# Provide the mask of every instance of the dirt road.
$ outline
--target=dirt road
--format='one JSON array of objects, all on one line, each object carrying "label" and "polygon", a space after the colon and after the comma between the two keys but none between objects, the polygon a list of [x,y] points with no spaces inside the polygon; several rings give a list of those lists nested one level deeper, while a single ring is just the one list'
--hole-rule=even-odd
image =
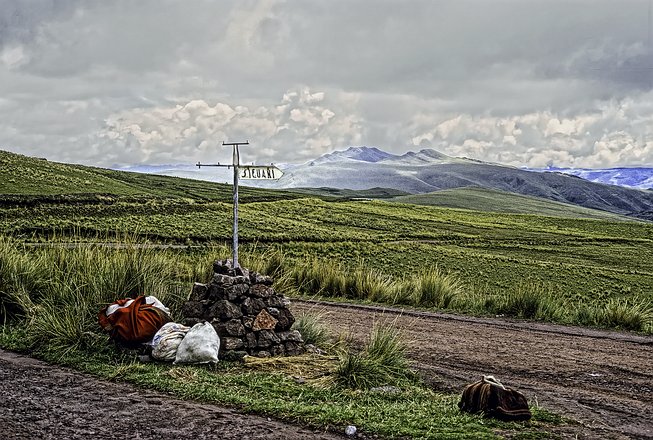
[{"label": "dirt road", "polygon": [[104,381],[81,373],[44,363],[35,359],[0,350],[0,438],[7,439],[180,439],[267,439],[275,438],[294,439],[337,439],[342,437],[287,424],[261,417],[241,414],[236,411],[212,405],[176,399],[164,394],[146,391],[127,384]]},{"label": "dirt road", "polygon": [[[336,332],[350,333],[360,345],[367,337],[374,322],[390,321],[403,330],[414,365],[435,388],[459,393],[465,384],[478,379],[484,374],[493,374],[506,384],[524,392],[531,401],[579,421],[581,425],[564,428],[561,435],[588,439],[605,438],[636,438],[653,439],[653,337],[544,324],[464,317],[432,313],[409,312],[360,306],[322,305],[295,300],[291,306],[294,313],[306,311],[326,313],[325,321]],[[144,391],[128,384],[109,382],[63,368],[49,365],[31,358],[0,350],[0,437],[19,439],[46,438],[126,438],[155,439],[194,438],[251,439],[264,438],[310,439],[335,439],[340,437],[211,405],[179,400],[160,393]]]},{"label": "dirt road", "polygon": [[356,342],[361,343],[367,338],[374,322],[388,321],[401,328],[405,339],[410,344],[409,355],[414,365],[435,388],[448,391],[461,392],[465,384],[480,379],[483,374],[493,374],[505,384],[522,391],[532,402],[578,421],[581,425],[571,428],[567,435],[580,438],[653,438],[653,337],[536,323],[515,322],[497,319],[472,318],[433,313],[413,312],[362,306],[326,305],[295,300],[291,307],[294,314],[309,310],[313,313],[325,313],[325,323],[336,332],[350,333]]}]

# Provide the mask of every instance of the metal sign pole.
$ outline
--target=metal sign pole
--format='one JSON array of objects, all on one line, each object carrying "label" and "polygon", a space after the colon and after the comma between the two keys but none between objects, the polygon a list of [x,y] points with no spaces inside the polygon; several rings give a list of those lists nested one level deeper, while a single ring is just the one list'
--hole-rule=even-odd
[{"label": "metal sign pole", "polygon": [[233,269],[239,268],[238,257],[238,194],[239,172],[239,145],[249,145],[248,141],[244,142],[222,143],[223,146],[233,146],[233,152],[232,164],[233,168]]},{"label": "metal sign pole", "polygon": [[279,169],[273,165],[267,166],[243,166],[243,176],[240,177],[239,146],[244,145],[249,145],[248,141],[244,142],[222,143],[223,146],[233,146],[232,165],[210,164],[202,164],[198,162],[197,166],[201,168],[202,166],[221,167],[233,168],[233,262],[233,269],[240,268],[238,261],[238,192],[239,178],[258,180],[276,180],[282,177],[284,173]]},{"label": "metal sign pole", "polygon": [[233,189],[233,268],[235,269],[239,267],[238,258],[238,200],[239,168],[239,146],[234,144],[233,149],[234,178]]}]

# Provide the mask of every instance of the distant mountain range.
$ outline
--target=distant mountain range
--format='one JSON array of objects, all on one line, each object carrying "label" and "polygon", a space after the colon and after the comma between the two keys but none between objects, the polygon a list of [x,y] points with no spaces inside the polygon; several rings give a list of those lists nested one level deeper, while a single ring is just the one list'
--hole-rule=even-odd
[{"label": "distant mountain range", "polygon": [[[397,155],[388,153],[373,147],[351,147],[346,150],[330,153],[300,165],[285,164],[278,166],[286,173],[279,181],[249,181],[243,184],[268,188],[327,188],[360,190],[374,188],[387,188],[413,194],[420,194],[455,188],[480,188],[507,192],[546,199],[640,218],[653,219],[653,191],[643,189],[652,187],[653,169],[643,168],[625,168],[601,170],[568,169],[560,168],[540,170],[523,169],[466,158],[452,157],[431,149]],[[160,174],[222,182],[230,182],[230,173],[225,169],[201,169],[188,165],[183,166],[151,167],[120,168],[126,171],[153,172]]]},{"label": "distant mountain range", "polygon": [[564,168],[551,167],[547,168],[531,168],[528,170],[539,172],[558,172],[583,178],[592,182],[642,189],[653,189],[653,168],[633,167],[597,169],[575,168]]},{"label": "distant mountain range", "polygon": [[[349,149],[326,154],[305,164],[283,164],[278,166],[285,171],[292,171],[307,165],[312,166],[332,162],[339,162],[351,160],[375,163],[387,160],[396,160],[400,162],[412,162],[416,164],[423,164],[427,162],[427,158],[443,160],[447,158],[460,163],[467,161],[478,163],[484,162],[471,159],[452,158],[434,150],[422,150],[418,153],[410,152],[403,155],[396,155],[386,152],[374,147],[350,147]],[[591,182],[622,186],[629,188],[646,189],[653,189],[653,167],[627,167],[598,169],[553,167],[541,168],[529,168],[525,167],[524,170],[536,172],[555,172],[583,178]],[[229,183],[233,178],[230,170],[215,168],[199,168],[195,165],[189,164],[167,164],[163,165],[136,165],[115,167],[111,169],[151,174],[164,175],[224,183]],[[292,187],[285,178],[282,183],[286,187]]]}]

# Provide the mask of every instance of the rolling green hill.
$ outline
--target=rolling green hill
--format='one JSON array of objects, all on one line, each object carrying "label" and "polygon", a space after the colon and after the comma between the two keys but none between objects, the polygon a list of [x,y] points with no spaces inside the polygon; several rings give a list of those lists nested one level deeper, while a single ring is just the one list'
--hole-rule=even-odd
[{"label": "rolling green hill", "polygon": [[[112,197],[123,198],[152,198],[191,199],[198,201],[230,201],[232,197],[232,185],[172,177],[126,172],[86,166],[65,164],[21,155],[0,150],[0,201],[8,202],[33,201],[57,202],[106,201]],[[276,190],[269,190],[241,187],[240,196],[243,201],[272,200],[304,197],[293,192]]]},{"label": "rolling green hill", "polygon": [[399,196],[389,199],[390,201],[430,206],[437,206],[480,211],[525,214],[532,214],[562,217],[624,220],[629,218],[607,212],[559,202],[501,191],[471,187],[445,190],[430,193]]},{"label": "rolling green hill", "polygon": [[557,172],[536,172],[510,166],[452,157],[431,149],[424,149],[418,152],[409,152],[400,156],[389,154],[374,148],[364,147],[352,147],[347,150],[327,154],[305,164],[292,167],[273,186],[277,188],[320,187],[364,189],[374,187],[382,187],[405,191],[412,194],[420,194],[449,189],[476,187],[513,193],[555,201],[653,221],[653,193],[637,189],[599,183]]},{"label": "rolling green hill", "polygon": [[330,196],[351,199],[391,199],[395,197],[410,195],[407,192],[388,188],[375,188],[359,190],[343,189],[323,187],[321,188],[295,188],[288,190],[294,192],[304,194],[308,196]]},{"label": "rolling green hill", "polygon": [[[230,202],[232,198],[232,185],[164,176],[118,171],[100,168],[52,162],[45,159],[34,158],[0,150],[0,203],[6,205],[42,203],[112,203],[119,200],[172,199],[191,199],[197,202]],[[329,188],[300,188],[289,190],[270,190],[241,186],[239,193],[242,203],[290,199],[309,196],[330,199],[384,199],[396,202],[474,210],[584,218],[625,219],[618,215],[568,204],[499,191],[476,188],[466,188],[440,191],[432,193],[411,195],[401,191],[384,188],[375,188],[367,190],[348,190]]]}]

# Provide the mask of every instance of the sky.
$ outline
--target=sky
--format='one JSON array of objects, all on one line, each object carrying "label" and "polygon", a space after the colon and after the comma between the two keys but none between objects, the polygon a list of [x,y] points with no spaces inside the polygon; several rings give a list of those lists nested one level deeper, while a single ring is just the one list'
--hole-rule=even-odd
[{"label": "sky", "polygon": [[397,154],[429,147],[450,155],[528,167],[556,166],[594,168],[625,166],[653,166],[653,52],[651,40],[651,0],[452,0],[448,1],[378,0],[215,1],[201,0],[0,0],[0,149],[65,162],[106,167],[141,164],[168,164],[229,161],[232,153],[221,142],[250,141],[241,151],[242,161],[259,163],[300,163],[348,146],[372,146]]}]

